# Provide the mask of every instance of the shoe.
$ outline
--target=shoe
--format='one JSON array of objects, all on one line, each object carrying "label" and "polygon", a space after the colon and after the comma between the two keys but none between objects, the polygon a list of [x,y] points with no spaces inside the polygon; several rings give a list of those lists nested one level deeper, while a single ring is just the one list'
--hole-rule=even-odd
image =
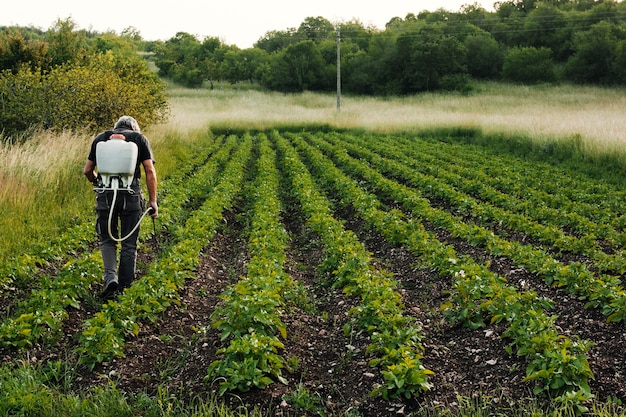
[{"label": "shoe", "polygon": [[115,294],[117,296],[115,297],[123,295],[125,290],[128,287],[122,286],[124,285],[119,285]]},{"label": "shoe", "polygon": [[118,283],[114,281],[112,281],[107,284],[103,290],[100,295],[101,298],[106,299],[112,299],[115,295],[118,288]]}]

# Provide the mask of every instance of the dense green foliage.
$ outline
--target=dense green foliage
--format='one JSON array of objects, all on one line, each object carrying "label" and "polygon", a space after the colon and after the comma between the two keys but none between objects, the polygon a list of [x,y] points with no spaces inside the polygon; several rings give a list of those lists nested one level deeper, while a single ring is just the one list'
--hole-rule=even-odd
[{"label": "dense green foliage", "polygon": [[433,12],[409,13],[405,18],[393,17],[382,31],[353,21],[334,24],[322,17],[307,17],[298,28],[268,32],[251,48],[245,50],[221,44],[214,37],[202,42],[184,32],[156,47],[157,64],[162,74],[190,86],[199,86],[204,80],[255,81],[270,89],[280,91],[333,91],[336,87],[337,42],[340,38],[342,90],[347,93],[392,95],[437,90],[465,90],[471,78],[531,83],[562,81],[608,85],[621,84],[626,81],[626,37],[626,6],[613,0],[581,2],[575,1],[543,2],[513,0],[495,3],[495,11],[489,12],[475,5],[465,6],[457,13],[441,9]]},{"label": "dense green foliage", "polygon": [[122,114],[131,114],[144,126],[165,120],[168,114],[168,104],[165,95],[165,84],[149,70],[146,62],[137,55],[131,38],[123,36],[103,35],[90,38],[84,32],[76,31],[71,21],[60,21],[46,33],[22,31],[17,29],[7,30],[0,34],[0,121],[4,134],[9,136],[34,127],[58,130],[102,129],[110,126]]},{"label": "dense green foliage", "polygon": [[543,81],[548,82],[555,80],[555,72],[554,65],[551,58],[551,50],[545,47],[538,48],[532,47],[517,47],[511,49],[507,55],[502,68],[503,75],[510,80],[523,83]]}]

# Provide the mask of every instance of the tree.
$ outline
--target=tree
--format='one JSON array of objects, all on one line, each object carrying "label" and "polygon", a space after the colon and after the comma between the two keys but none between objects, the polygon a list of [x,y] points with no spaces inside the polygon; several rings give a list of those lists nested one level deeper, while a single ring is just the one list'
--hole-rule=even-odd
[{"label": "tree", "polygon": [[202,66],[202,46],[200,42],[196,37],[185,32],[178,32],[174,37],[168,40],[157,48],[155,52],[155,63],[159,69],[159,74],[164,77],[170,77],[175,81],[189,87],[199,87],[206,78],[206,63],[204,69]]},{"label": "tree", "polygon": [[615,60],[617,56],[619,42],[626,39],[626,34],[623,28],[607,21],[603,21],[595,25],[590,29],[584,32],[578,32],[573,36],[572,45],[575,52],[569,59],[566,64],[565,73],[566,77],[572,81],[580,83],[609,83],[613,81],[613,69]]},{"label": "tree", "polygon": [[375,81],[372,73],[373,61],[371,55],[363,51],[359,51],[354,53],[342,54],[342,60],[341,65],[342,73],[341,78],[343,91],[355,94],[373,94]]},{"label": "tree", "polygon": [[505,1],[507,2],[496,3],[496,15],[498,19],[491,27],[491,33],[498,42],[506,46],[514,47],[525,44],[525,33],[523,29],[525,14],[516,7],[514,3],[510,1]]},{"label": "tree", "polygon": [[615,59],[613,63],[612,69],[613,75],[614,73],[615,82],[623,84],[626,83],[626,40],[621,40],[617,45],[616,50]]},{"label": "tree", "polygon": [[242,50],[238,49],[230,49],[225,55],[222,64],[222,72],[225,79],[233,84],[242,81],[254,81],[257,77],[257,70],[263,66],[269,60],[267,52],[258,48],[250,48]]},{"label": "tree", "polygon": [[539,0],[514,0],[510,3],[512,3],[516,9],[526,14],[532,11],[536,6],[539,2]]},{"label": "tree", "polygon": [[90,41],[91,48],[97,53],[104,53],[108,51],[112,51],[117,55],[127,56],[130,57],[136,55],[137,52],[135,44],[128,38],[118,36],[113,33],[106,33],[95,37],[95,38]]},{"label": "tree", "polygon": [[526,38],[525,45],[529,46],[550,48],[557,59],[567,59],[570,53],[571,37],[574,31],[566,13],[560,10],[556,6],[549,4],[539,3],[536,8],[529,13],[525,20],[523,28]]},{"label": "tree", "polygon": [[142,41],[142,38],[138,29],[133,26],[129,26],[123,30],[120,34],[122,38],[127,38],[133,41],[138,42]]},{"label": "tree", "polygon": [[360,50],[345,54],[342,60],[342,82],[344,91],[360,94],[371,94],[392,95],[400,92],[397,70],[397,60],[396,37],[392,32],[386,33],[373,33],[366,51]]},{"label": "tree", "polygon": [[486,79],[495,78],[499,75],[502,67],[503,59],[503,52],[499,44],[490,34],[484,32],[480,34],[473,34],[466,37],[464,41],[464,45],[466,52],[466,61],[469,74],[473,77]]},{"label": "tree", "polygon": [[40,71],[32,70],[26,66],[22,66],[15,73],[9,70],[0,71],[0,126],[2,126],[3,135],[7,136],[24,131],[31,127],[39,125],[42,121],[42,117],[40,105],[45,102],[43,94],[41,75]]},{"label": "tree", "polygon": [[52,28],[48,30],[46,38],[49,45],[48,51],[51,61],[51,66],[74,62],[81,62],[88,54],[88,50],[87,39],[84,32],[75,31],[76,25],[70,18],[63,20],[59,19]]},{"label": "tree", "polygon": [[166,120],[170,111],[165,92],[166,85],[148,67],[145,61],[135,53],[135,44],[129,35],[117,36],[113,33],[87,36],[84,31],[75,31],[73,22],[69,19],[59,21],[43,35],[29,30],[29,40],[25,39],[20,30],[0,30],[0,64],[4,70],[0,71],[0,124],[4,134],[11,135],[36,127],[58,130],[69,129],[73,130],[98,129],[108,127],[122,114],[132,113],[145,127]]},{"label": "tree", "polygon": [[117,57],[109,53],[91,55],[88,66],[71,63],[56,66],[44,74],[24,67],[16,74],[6,71],[0,74],[0,101],[2,108],[0,115],[0,123],[6,134],[18,133],[34,126],[38,126],[54,130],[65,130],[102,129],[108,127],[122,114],[132,114],[144,127],[166,120],[169,112],[169,106],[164,92],[166,87],[140,58]]},{"label": "tree", "polygon": [[319,17],[307,17],[299,26],[296,33],[299,40],[310,40],[318,44],[325,40],[332,39],[335,37],[335,26],[329,21],[321,16]]},{"label": "tree", "polygon": [[39,40],[26,41],[20,31],[16,30],[11,30],[0,35],[0,71],[9,69],[12,73],[16,74],[22,66],[27,65],[31,70],[40,69],[46,70],[50,65],[50,59],[48,55],[48,44]]},{"label": "tree", "polygon": [[197,64],[198,66],[203,80],[218,81],[222,80],[222,63],[227,52],[231,50],[238,50],[236,46],[229,47],[224,45],[220,39],[215,37],[209,37],[204,39],[196,53]]},{"label": "tree", "polygon": [[503,66],[503,76],[510,81],[526,83],[551,82],[556,79],[554,64],[552,60],[552,51],[548,48],[543,47],[539,48],[531,47],[517,47],[508,51],[505,56]]},{"label": "tree", "polygon": [[307,90],[315,90],[319,85],[320,79],[322,79],[324,64],[321,54],[315,43],[308,39],[289,46],[272,57],[266,71],[263,75],[263,82],[265,86],[271,89],[286,92],[301,92]]},{"label": "tree", "polygon": [[[458,79],[463,82],[463,75],[467,75],[467,68],[465,62],[465,49],[462,43],[455,37],[444,33],[444,25],[440,23],[423,25],[417,29],[400,35],[397,42],[398,65],[401,87],[401,93],[408,94],[423,91],[435,90],[442,87],[444,80]],[[462,86],[457,86],[453,88],[465,88]],[[445,87],[450,88],[450,84]]]},{"label": "tree", "polygon": [[295,27],[284,31],[269,31],[252,46],[264,50],[269,53],[277,52],[292,44],[297,42],[296,31]]},{"label": "tree", "polygon": [[353,21],[343,22],[339,24],[342,46],[348,44],[356,45],[358,49],[366,51],[368,50],[370,41],[373,35],[376,31],[376,28],[371,26],[367,27],[357,20],[351,20]]}]

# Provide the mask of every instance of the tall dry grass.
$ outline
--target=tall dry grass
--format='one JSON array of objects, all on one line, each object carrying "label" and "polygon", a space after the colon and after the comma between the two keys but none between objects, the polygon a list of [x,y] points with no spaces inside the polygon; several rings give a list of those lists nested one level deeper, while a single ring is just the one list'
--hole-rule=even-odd
[{"label": "tall dry grass", "polygon": [[82,168],[88,152],[88,136],[69,132],[58,134],[44,131],[34,133],[32,139],[16,144],[0,142],[0,221],[0,241],[5,242],[0,247],[0,261],[6,257],[18,254],[37,243],[50,239],[52,235],[85,214],[85,208],[92,204],[91,200],[81,195],[86,183],[82,174]]},{"label": "tall dry grass", "polygon": [[488,134],[518,135],[527,136],[538,142],[580,137],[586,152],[598,154],[620,153],[626,144],[626,89],[572,86],[518,86],[496,83],[478,83],[475,92],[468,95],[430,93],[401,98],[341,97],[340,112],[336,109],[336,94],[292,94],[268,93],[252,90],[225,88],[194,90],[174,88],[169,91],[174,115],[165,127],[174,129],[223,125],[239,128],[266,128],[276,124],[291,124],[320,123],[342,128],[362,128],[384,133],[447,127],[477,128]]},{"label": "tall dry grass", "polygon": [[27,196],[57,188],[61,179],[70,171],[77,174],[83,170],[77,167],[86,160],[89,144],[85,135],[68,132],[57,134],[47,131],[40,131],[34,135],[32,139],[17,144],[5,143],[0,143],[0,201],[10,201],[18,205],[22,201],[28,201]]}]

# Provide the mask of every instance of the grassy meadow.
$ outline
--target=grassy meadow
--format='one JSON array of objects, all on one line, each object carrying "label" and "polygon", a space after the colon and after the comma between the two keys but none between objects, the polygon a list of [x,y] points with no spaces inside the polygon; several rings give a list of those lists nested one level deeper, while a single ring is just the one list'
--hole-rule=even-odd
[{"label": "grassy meadow", "polygon": [[[436,93],[394,98],[342,97],[338,112],[336,94],[285,94],[260,91],[249,86],[221,86],[194,90],[173,86],[168,91],[173,114],[167,123],[150,127],[144,132],[150,139],[156,155],[158,174],[162,177],[182,163],[190,150],[189,143],[199,132],[214,128],[261,129],[276,126],[314,125],[346,129],[366,129],[381,133],[431,131],[440,131],[442,136],[456,130],[484,143],[497,138],[498,142],[543,147],[565,144],[568,151],[561,159],[568,158],[572,151],[605,166],[626,167],[626,119],[623,112],[626,107],[626,90],[572,86],[517,86],[494,83],[481,83],[468,95]],[[49,241],[57,232],[80,219],[92,216],[92,198],[90,186],[81,174],[91,138],[98,132],[66,132],[57,135],[39,131],[32,139],[0,146],[0,242],[0,261],[21,253],[38,251],[40,243]]]},{"label": "grassy meadow", "polygon": [[409,131],[457,127],[481,130],[485,135],[500,134],[511,136],[526,136],[539,143],[576,137],[584,139],[586,153],[597,154],[620,152],[626,143],[626,120],[623,116],[626,103],[626,90],[571,86],[516,86],[494,83],[482,83],[469,95],[433,93],[400,98],[341,97],[340,112],[336,111],[336,94],[318,94],[308,93],[293,95],[266,93],[251,89],[233,89],[195,90],[172,88],[169,94],[173,108],[173,117],[165,127],[183,128],[217,124],[245,128],[256,127],[263,128],[277,124],[327,124],[340,128],[360,128],[383,132]]}]

